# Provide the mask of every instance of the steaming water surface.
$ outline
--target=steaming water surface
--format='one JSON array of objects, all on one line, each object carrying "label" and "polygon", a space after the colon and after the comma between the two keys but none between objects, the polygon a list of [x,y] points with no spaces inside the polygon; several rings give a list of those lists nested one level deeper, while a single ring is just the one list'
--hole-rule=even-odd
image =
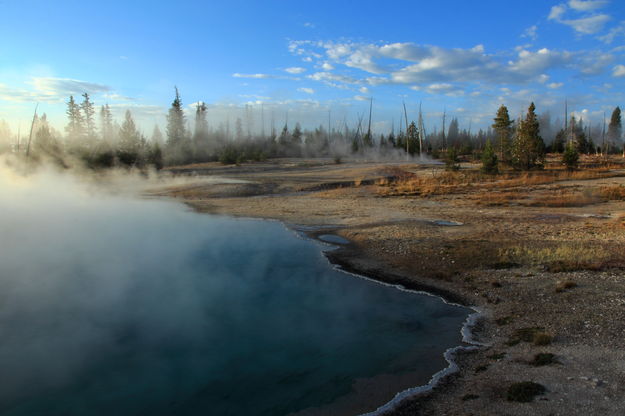
[{"label": "steaming water surface", "polygon": [[405,292],[333,270],[322,255],[320,243],[300,238],[277,222],[236,219],[196,214],[177,203],[112,196],[88,191],[70,181],[17,184],[3,183],[0,215],[0,415],[283,415],[313,406],[328,404],[349,393],[356,378],[415,371],[423,384],[436,372],[446,366],[442,351],[461,343],[460,328],[467,315],[467,309],[444,304],[439,298]]}]

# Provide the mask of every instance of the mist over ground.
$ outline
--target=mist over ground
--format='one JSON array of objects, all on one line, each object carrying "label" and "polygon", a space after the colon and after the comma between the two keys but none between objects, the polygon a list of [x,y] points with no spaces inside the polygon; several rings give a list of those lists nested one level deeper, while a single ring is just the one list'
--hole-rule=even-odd
[{"label": "mist over ground", "polygon": [[[130,176],[120,189],[121,179],[109,175],[108,186],[96,185],[92,179],[44,168],[27,175],[14,171],[3,159],[0,169],[0,321],[3,336],[0,345],[0,406],[48,388],[76,381],[92,360],[103,351],[122,351],[120,340],[134,335],[145,340],[187,336],[190,332],[184,330],[184,323],[195,324],[200,313],[201,295],[193,287],[165,277],[194,272],[192,258],[200,247],[207,247],[208,236],[219,226],[207,224],[203,232],[197,231],[197,222],[183,205],[137,198],[136,191],[152,181]],[[159,307],[165,299],[168,308]]]}]

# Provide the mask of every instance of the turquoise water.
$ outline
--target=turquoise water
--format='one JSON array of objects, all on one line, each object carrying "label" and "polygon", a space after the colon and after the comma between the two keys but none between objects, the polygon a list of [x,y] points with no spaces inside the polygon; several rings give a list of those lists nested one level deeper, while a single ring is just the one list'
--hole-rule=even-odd
[{"label": "turquoise water", "polygon": [[421,375],[423,383],[447,365],[442,355],[447,348],[461,344],[460,328],[469,310],[446,304],[436,297],[410,293],[333,270],[321,252],[328,246],[300,237],[277,222],[238,219],[196,214],[175,203],[121,199],[81,199],[48,205],[44,214],[0,220],[1,230],[6,237],[0,248],[0,415],[285,415],[308,407],[328,404],[350,392],[355,379],[411,371]]}]

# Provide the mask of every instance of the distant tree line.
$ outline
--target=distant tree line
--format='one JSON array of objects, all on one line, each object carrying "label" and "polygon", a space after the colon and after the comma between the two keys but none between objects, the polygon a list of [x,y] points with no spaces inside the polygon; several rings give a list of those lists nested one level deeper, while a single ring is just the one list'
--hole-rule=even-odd
[{"label": "distant tree line", "polygon": [[86,92],[79,104],[72,95],[67,101],[65,135],[52,129],[45,114],[34,116],[32,134],[22,134],[10,145],[8,125],[0,121],[0,152],[12,151],[36,159],[47,158],[63,163],[67,155],[80,159],[88,166],[94,168],[106,168],[116,166],[142,168],[152,166],[158,169],[167,166],[214,161],[230,164],[280,157],[333,157],[338,160],[345,156],[418,156],[422,154],[435,158],[446,158],[452,168],[457,168],[459,157],[471,157],[482,160],[484,172],[495,173],[501,163],[518,169],[525,170],[541,167],[547,152],[562,153],[570,166],[579,154],[601,154],[616,153],[622,150],[622,132],[621,111],[618,106],[613,111],[608,126],[592,126],[573,116],[569,120],[552,122],[548,113],[539,116],[533,103],[528,107],[526,115],[512,120],[506,105],[501,105],[495,115],[492,126],[472,133],[471,128],[461,129],[457,118],[452,118],[446,129],[444,116],[441,130],[426,133],[420,113],[418,122],[408,122],[408,116],[404,114],[407,127],[375,137],[371,130],[371,114],[365,130],[361,116],[356,127],[351,129],[344,121],[342,128],[318,127],[312,130],[303,130],[298,122],[291,130],[287,122],[279,131],[272,126],[270,133],[252,133],[249,118],[244,122],[240,117],[235,120],[234,131],[230,131],[230,123],[221,123],[217,126],[209,126],[207,119],[208,108],[204,102],[197,103],[192,123],[186,117],[178,88],[168,111],[165,136],[156,125],[149,140],[137,127],[131,111],[127,110],[120,125],[113,117],[108,103],[97,109]]}]

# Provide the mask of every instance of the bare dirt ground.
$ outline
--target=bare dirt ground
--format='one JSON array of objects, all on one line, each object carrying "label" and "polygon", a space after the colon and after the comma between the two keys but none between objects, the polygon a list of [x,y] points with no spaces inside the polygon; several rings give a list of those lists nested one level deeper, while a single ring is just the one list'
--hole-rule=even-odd
[{"label": "bare dirt ground", "polygon": [[[278,219],[293,226],[310,226],[310,236],[332,233],[348,239],[351,243],[328,254],[331,260],[347,269],[375,278],[437,293],[451,300],[480,307],[485,314],[473,330],[477,339],[489,346],[456,357],[461,370],[443,380],[432,392],[406,400],[389,415],[625,415],[625,194],[625,168],[618,164],[571,174],[555,169],[523,175],[512,172],[493,178],[477,174],[474,167],[466,165],[457,173],[446,173],[440,164],[384,163],[351,161],[338,165],[329,160],[278,160],[261,163],[227,167],[217,164],[193,165],[171,169],[178,174],[211,175],[239,180],[245,183],[191,184],[158,192],[179,199],[201,212]],[[545,387],[545,392],[526,403],[507,400],[511,384],[530,380]]]}]

